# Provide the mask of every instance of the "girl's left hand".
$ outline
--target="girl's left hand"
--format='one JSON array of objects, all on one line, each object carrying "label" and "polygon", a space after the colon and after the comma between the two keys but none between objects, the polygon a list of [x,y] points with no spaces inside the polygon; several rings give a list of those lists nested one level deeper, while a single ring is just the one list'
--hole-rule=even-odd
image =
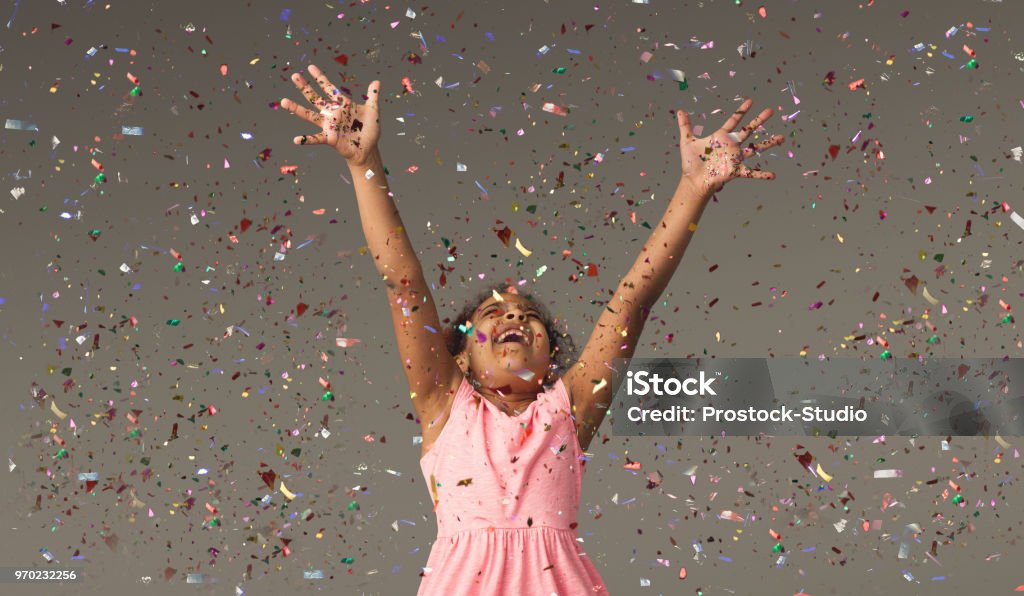
[{"label": "girl's left hand", "polygon": [[693,136],[689,117],[683,109],[677,110],[677,118],[680,131],[680,148],[683,176],[703,189],[715,192],[721,190],[725,183],[735,178],[740,177],[770,180],[775,178],[775,174],[769,171],[749,168],[742,163],[744,159],[758,152],[780,144],[786,139],[781,135],[776,135],[743,148],[742,144],[752,132],[758,129],[773,113],[772,108],[766,108],[748,125],[734,131],[752,104],[752,100],[746,99],[722,127],[708,136],[699,138]]}]

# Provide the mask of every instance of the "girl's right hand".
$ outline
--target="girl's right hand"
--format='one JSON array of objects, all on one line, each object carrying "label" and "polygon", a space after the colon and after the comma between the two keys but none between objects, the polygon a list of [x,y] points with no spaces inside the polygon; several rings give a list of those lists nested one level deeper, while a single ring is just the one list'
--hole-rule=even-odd
[{"label": "girl's right hand", "polygon": [[380,80],[372,81],[367,90],[368,99],[365,104],[356,104],[342,94],[314,64],[308,67],[311,76],[316,79],[327,98],[321,97],[299,73],[292,74],[292,81],[310,103],[316,107],[317,111],[300,106],[287,98],[281,100],[281,106],[306,121],[321,128],[321,132],[311,135],[296,136],[292,141],[296,144],[325,144],[331,146],[352,165],[364,165],[376,149],[380,134],[378,104]]}]

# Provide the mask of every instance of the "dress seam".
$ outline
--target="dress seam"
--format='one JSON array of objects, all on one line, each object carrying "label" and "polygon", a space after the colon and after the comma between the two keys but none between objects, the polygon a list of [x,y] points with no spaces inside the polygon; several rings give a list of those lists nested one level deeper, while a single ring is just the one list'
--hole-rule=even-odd
[{"label": "dress seam", "polygon": [[452,538],[463,534],[477,532],[491,532],[496,531],[519,530],[533,531],[545,529],[575,534],[575,530],[571,528],[561,528],[545,525],[536,525],[532,527],[509,527],[505,528],[487,527],[477,528],[462,530],[453,534],[437,535],[437,539]]}]

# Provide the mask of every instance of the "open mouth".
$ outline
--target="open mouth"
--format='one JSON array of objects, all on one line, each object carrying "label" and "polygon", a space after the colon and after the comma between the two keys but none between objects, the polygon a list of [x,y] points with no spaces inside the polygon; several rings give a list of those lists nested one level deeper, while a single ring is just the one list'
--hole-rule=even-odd
[{"label": "open mouth", "polygon": [[526,335],[522,331],[515,329],[510,329],[501,333],[495,338],[494,343],[498,344],[511,343],[518,343],[524,345],[528,343]]}]

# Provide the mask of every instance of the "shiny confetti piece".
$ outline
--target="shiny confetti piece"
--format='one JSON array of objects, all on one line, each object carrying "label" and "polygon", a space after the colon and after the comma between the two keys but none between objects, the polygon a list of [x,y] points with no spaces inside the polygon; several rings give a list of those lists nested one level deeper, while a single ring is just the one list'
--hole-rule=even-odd
[{"label": "shiny confetti piece", "polygon": [[565,108],[549,102],[547,102],[542,105],[542,110],[546,112],[561,116],[565,116],[568,114],[568,110]]},{"label": "shiny confetti piece", "polygon": [[1018,225],[1024,231],[1024,217],[1013,211],[1010,216],[1012,221]]},{"label": "shiny confetti piece", "polygon": [[874,471],[873,476],[875,479],[896,478],[901,478],[903,475],[903,470],[899,469],[882,469]]},{"label": "shiny confetti piece", "polygon": [[289,491],[282,480],[280,484],[279,490],[284,496],[290,500],[294,500],[297,496],[290,491]]},{"label": "shiny confetti piece", "polygon": [[526,257],[529,257],[533,252],[524,247],[517,237],[515,244],[516,249],[522,254]]},{"label": "shiny confetti piece", "polygon": [[824,472],[819,462],[817,465],[817,474],[826,482],[830,482],[833,477]]},{"label": "shiny confetti piece", "polygon": [[13,119],[6,119],[5,128],[11,130],[33,131],[38,132],[39,130],[37,124],[28,123],[21,120]]},{"label": "shiny confetti piece", "polygon": [[55,400],[50,400],[50,408],[52,412],[62,420],[66,418],[67,414],[59,409],[56,404]]},{"label": "shiny confetti piece", "polygon": [[596,394],[599,391],[608,385],[607,378],[601,378],[599,382],[595,384],[594,388],[592,389],[592,393]]}]

